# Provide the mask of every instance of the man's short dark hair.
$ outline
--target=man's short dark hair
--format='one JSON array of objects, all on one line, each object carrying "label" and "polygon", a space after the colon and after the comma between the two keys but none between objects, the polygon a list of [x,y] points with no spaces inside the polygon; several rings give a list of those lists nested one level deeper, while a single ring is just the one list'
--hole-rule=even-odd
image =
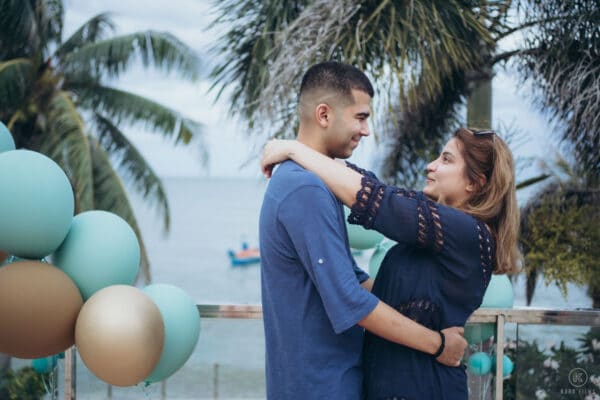
[{"label": "man's short dark hair", "polygon": [[311,66],[304,75],[301,83],[299,95],[301,99],[304,93],[308,93],[316,89],[321,90],[330,91],[338,94],[341,98],[349,103],[353,103],[354,99],[352,94],[352,90],[358,90],[368,94],[370,97],[374,97],[374,89],[368,77],[359,69],[351,65],[334,61],[328,61]]}]

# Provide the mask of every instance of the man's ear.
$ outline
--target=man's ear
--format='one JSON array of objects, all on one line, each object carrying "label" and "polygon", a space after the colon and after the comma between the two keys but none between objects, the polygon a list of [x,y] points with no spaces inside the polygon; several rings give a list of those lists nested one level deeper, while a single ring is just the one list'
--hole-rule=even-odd
[{"label": "man's ear", "polygon": [[315,117],[317,122],[322,128],[326,128],[328,127],[330,122],[331,110],[330,106],[325,103],[319,103],[315,109]]}]

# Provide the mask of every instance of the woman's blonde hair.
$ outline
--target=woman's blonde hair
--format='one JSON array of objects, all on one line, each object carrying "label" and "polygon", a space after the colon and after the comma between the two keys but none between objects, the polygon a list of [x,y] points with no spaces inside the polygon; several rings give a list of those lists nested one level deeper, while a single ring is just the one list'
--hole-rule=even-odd
[{"label": "woman's blonde hair", "polygon": [[485,222],[492,232],[496,243],[494,274],[511,273],[517,270],[521,263],[522,257],[518,247],[519,219],[519,210],[516,198],[515,171],[512,153],[504,141],[493,132],[474,129],[459,128],[453,135],[459,142],[459,148],[465,161],[465,172],[468,179],[477,188],[463,207],[464,211]]}]

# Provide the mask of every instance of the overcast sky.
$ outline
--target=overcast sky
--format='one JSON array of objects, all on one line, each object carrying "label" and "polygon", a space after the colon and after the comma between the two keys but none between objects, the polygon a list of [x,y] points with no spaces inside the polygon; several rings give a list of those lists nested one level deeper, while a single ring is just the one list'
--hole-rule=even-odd
[{"label": "overcast sky", "polygon": [[[204,124],[205,138],[210,159],[207,167],[202,166],[196,146],[174,146],[172,141],[164,139],[158,135],[127,128],[126,132],[160,176],[200,176],[223,177],[243,176],[256,177],[260,175],[256,160],[243,167],[242,166],[254,152],[255,140],[249,139],[243,124],[237,123],[230,117],[225,99],[215,103],[215,94],[207,91],[211,83],[204,79],[197,83],[184,82],[156,71],[133,68],[131,72],[122,76],[117,86],[161,102]],[[170,32],[200,53],[205,66],[211,62],[205,58],[206,51],[217,38],[217,34],[206,30],[208,24],[214,17],[210,0],[66,0],[65,37],[94,15],[103,12],[111,12],[119,34],[148,29]],[[532,105],[529,92],[522,88],[518,91],[519,83],[515,74],[498,68],[493,83],[493,127],[506,126],[527,133],[526,141],[512,148],[517,156],[542,156],[554,153],[556,141],[542,115]],[[378,150],[374,140],[370,138],[362,142],[352,160],[371,169]],[[536,173],[530,167],[526,175]],[[506,42],[504,47],[510,47],[512,42]]]}]

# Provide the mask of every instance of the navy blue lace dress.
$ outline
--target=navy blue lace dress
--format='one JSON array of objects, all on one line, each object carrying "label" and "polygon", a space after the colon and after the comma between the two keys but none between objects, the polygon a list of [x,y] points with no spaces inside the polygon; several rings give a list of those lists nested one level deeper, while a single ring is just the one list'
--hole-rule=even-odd
[{"label": "navy blue lace dress", "polygon": [[[349,165],[363,173],[362,186],[348,219],[350,223],[360,224],[369,229],[375,229],[399,244],[390,249],[383,260],[372,290],[377,297],[406,316],[431,329],[439,330],[452,326],[463,326],[471,313],[479,307],[492,273],[494,248],[493,240],[484,223],[456,209],[432,202],[421,192],[408,191],[383,184],[373,174]],[[437,362],[430,355],[393,343],[367,332],[364,345],[363,359],[365,394],[367,399],[423,400],[467,400],[468,394],[465,366],[447,367]]]}]

